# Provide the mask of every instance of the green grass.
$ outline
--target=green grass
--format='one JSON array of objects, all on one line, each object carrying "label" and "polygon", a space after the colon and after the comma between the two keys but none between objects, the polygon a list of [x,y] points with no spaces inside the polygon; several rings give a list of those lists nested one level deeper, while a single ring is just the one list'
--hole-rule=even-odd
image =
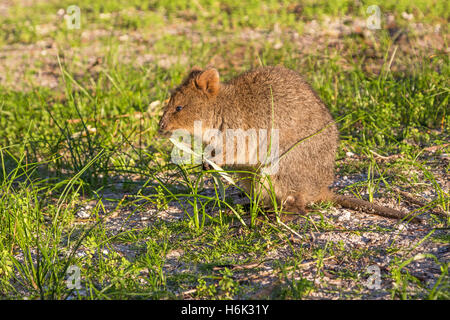
[{"label": "green grass", "polygon": [[[165,298],[232,299],[254,297],[278,299],[306,299],[319,291],[317,281],[329,292],[343,298],[365,297],[362,273],[366,270],[354,266],[359,260],[385,256],[395,257],[382,280],[393,284],[388,288],[392,298],[448,299],[448,268],[445,262],[427,255],[441,270],[439,278],[428,287],[406,270],[413,256],[394,256],[404,248],[394,242],[390,252],[359,251],[329,240],[322,244],[307,238],[313,233],[346,232],[360,236],[362,231],[337,229],[329,214],[330,204],[317,205],[311,214],[287,228],[263,217],[266,213],[257,201],[250,196],[250,208],[236,203],[230,194],[237,191],[232,185],[219,182],[212,172],[202,172],[201,168],[170,164],[171,143],[156,134],[162,106],[148,108],[150,102],[167,100],[171,88],[178,84],[191,66],[215,64],[225,80],[253,66],[281,64],[301,72],[311,83],[336,118],[344,118],[339,124],[341,143],[338,158],[338,175],[363,175],[363,179],[345,186],[345,191],[374,200],[381,193],[398,200],[395,187],[414,193],[433,192],[435,201],[418,212],[436,208],[449,212],[449,196],[442,183],[450,167],[440,159],[450,148],[439,148],[431,156],[426,148],[449,143],[449,57],[444,51],[426,47],[410,50],[409,45],[393,39],[385,27],[367,38],[357,34],[343,35],[338,46],[326,43],[327,35],[316,39],[319,50],[309,50],[292,36],[294,32],[302,39],[314,19],[325,28],[328,17],[366,19],[367,1],[306,1],[298,8],[298,1],[221,1],[211,0],[185,1],[76,1],[81,10],[81,30],[70,30],[57,10],[67,8],[73,1],[59,1],[41,1],[23,8],[18,0],[0,20],[0,54],[6,56],[0,83],[0,298],[55,299],[160,299]],[[444,1],[386,1],[379,4],[384,17],[388,14],[396,15],[399,29],[407,30],[409,41],[414,42],[422,36],[401,17],[402,12],[414,13],[414,21],[433,26],[440,24],[440,33],[448,37],[448,4]],[[252,272],[264,272],[262,266],[246,269],[237,267],[272,261],[273,288],[267,294],[252,277]],[[67,289],[69,266],[79,266],[82,290]],[[338,279],[359,283],[352,293],[326,284],[330,274]],[[173,221],[154,218],[175,206],[184,213],[184,219]],[[432,213],[431,227],[448,229],[449,219]],[[395,228],[375,225],[361,230],[382,234],[395,235]],[[342,270],[330,270],[327,264],[332,260],[353,262]],[[79,217],[80,208],[93,202],[88,219]],[[55,79],[57,86],[51,89],[41,81],[48,74]],[[448,236],[434,235],[431,241],[448,245]],[[303,276],[304,269],[315,275],[316,282]],[[378,161],[380,156],[401,155],[388,161]],[[291,241],[294,232],[302,237],[300,244]],[[347,151],[360,157],[346,162]],[[149,219],[145,227],[138,223],[143,216]],[[274,28],[282,30],[278,36],[269,35]],[[247,40],[249,30],[258,35]]]}]

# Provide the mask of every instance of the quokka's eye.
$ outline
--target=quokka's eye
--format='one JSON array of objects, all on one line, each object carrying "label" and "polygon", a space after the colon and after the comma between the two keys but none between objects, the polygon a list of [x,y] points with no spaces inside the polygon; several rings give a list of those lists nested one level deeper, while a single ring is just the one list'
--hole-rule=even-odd
[{"label": "quokka's eye", "polygon": [[179,105],[179,106],[176,107],[176,111],[178,112],[182,110],[183,107]]}]

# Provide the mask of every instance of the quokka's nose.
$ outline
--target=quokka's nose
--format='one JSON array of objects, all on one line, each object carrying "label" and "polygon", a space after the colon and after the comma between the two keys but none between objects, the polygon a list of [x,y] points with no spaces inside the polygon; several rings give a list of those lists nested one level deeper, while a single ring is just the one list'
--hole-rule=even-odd
[{"label": "quokka's nose", "polygon": [[159,123],[158,133],[160,134],[164,133],[165,127],[166,129],[166,125],[165,120],[164,122],[162,118]]}]

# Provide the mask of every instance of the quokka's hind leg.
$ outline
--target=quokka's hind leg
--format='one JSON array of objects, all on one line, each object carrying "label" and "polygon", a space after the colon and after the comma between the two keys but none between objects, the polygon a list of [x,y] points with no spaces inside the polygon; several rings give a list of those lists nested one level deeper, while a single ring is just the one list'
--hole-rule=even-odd
[{"label": "quokka's hind leg", "polygon": [[324,201],[328,201],[332,199],[332,192],[326,187],[321,188],[321,189],[314,192],[307,192],[303,191],[288,195],[284,202],[283,211],[291,212],[295,214],[284,214],[288,222],[289,221],[297,219],[299,215],[305,215],[308,211],[307,207],[311,204],[317,202]]},{"label": "quokka's hind leg", "polygon": [[284,201],[283,208],[284,210],[298,213],[302,214],[306,213],[306,204],[303,193],[298,192],[297,193],[290,195],[288,195]]},{"label": "quokka's hind leg", "polygon": [[296,220],[299,216],[307,213],[307,206],[310,195],[304,191],[300,192],[299,191],[289,192],[280,181],[280,177],[275,175],[271,177],[271,184],[264,178],[258,180],[253,176],[249,175],[239,174],[242,187],[254,200],[256,196],[259,200],[261,205],[271,211],[275,210],[275,204],[278,209],[282,208],[281,220],[285,222]]},{"label": "quokka's hind leg", "polygon": [[306,204],[303,193],[299,192],[290,195],[289,194],[283,202],[283,213],[280,218],[284,222],[288,222],[297,220],[301,215],[305,215],[307,212]]}]

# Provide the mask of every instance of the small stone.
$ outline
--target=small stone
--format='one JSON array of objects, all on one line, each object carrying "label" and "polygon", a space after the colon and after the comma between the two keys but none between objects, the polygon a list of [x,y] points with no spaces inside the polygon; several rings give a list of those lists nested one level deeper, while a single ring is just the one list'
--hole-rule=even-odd
[{"label": "small stone", "polygon": [[342,214],[338,219],[338,221],[346,221],[350,220],[351,216],[351,215],[350,211],[346,210],[344,210],[343,209]]},{"label": "small stone", "polygon": [[283,45],[282,43],[278,41],[278,42],[275,43],[273,47],[275,50],[281,49]]},{"label": "small stone", "polygon": [[161,105],[161,102],[158,100],[154,100],[156,101],[151,102],[148,107],[148,111],[152,111],[156,109],[157,107]]},{"label": "small stone", "polygon": [[413,14],[409,14],[406,12],[402,12],[401,17],[402,15],[402,18],[409,21],[413,19],[414,18]]},{"label": "small stone", "polygon": [[77,211],[76,215],[78,218],[85,219],[90,217],[90,213],[88,211],[81,209],[78,211]]}]

